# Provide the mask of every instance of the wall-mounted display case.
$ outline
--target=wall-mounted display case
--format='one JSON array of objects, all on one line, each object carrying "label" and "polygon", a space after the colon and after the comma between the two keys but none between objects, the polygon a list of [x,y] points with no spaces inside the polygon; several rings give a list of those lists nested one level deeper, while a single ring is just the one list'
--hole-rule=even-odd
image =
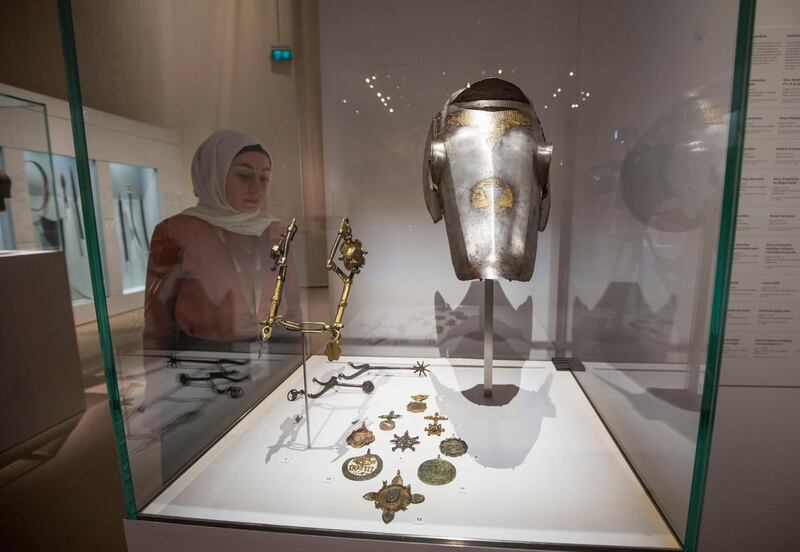
[{"label": "wall-mounted display case", "polygon": [[[37,246],[42,249],[62,248],[66,258],[73,304],[78,304],[92,300],[92,289],[87,258],[87,245],[83,225],[83,218],[77,181],[76,161],[73,157],[30,151],[25,151],[24,155],[29,197],[35,230]],[[100,203],[96,175],[93,162],[91,166],[92,182],[92,195],[96,213],[100,214]],[[101,256],[105,256],[103,244],[101,239]]]},{"label": "wall-mounted display case", "polygon": [[[4,199],[6,208],[0,215],[0,237],[3,249],[36,250],[63,250],[67,263],[70,292],[74,306],[92,301],[93,294],[89,271],[88,254],[74,157],[52,153],[46,105],[40,102],[0,93],[2,125],[0,144],[0,169],[4,170],[11,180],[10,197]],[[93,196],[96,212],[100,214],[100,202],[93,162],[91,166]],[[101,237],[101,256],[105,256]]]},{"label": "wall-mounted display case", "polygon": [[[54,202],[44,203],[43,198],[55,197],[56,191],[52,178],[53,168],[50,146],[50,137],[46,106],[38,102],[0,92],[0,169],[11,184],[3,187],[2,199],[4,208],[0,213],[0,247],[7,250],[22,249],[28,250],[47,249],[57,249],[61,247],[60,226],[56,223],[48,228],[47,240],[43,237],[40,219],[46,209],[54,221],[58,219],[58,208]],[[35,164],[28,161],[28,155],[38,156]],[[87,291],[91,296],[91,283]]]},{"label": "wall-mounted display case", "polygon": [[[13,228],[13,221],[11,211],[10,183],[8,185],[8,190],[0,200],[3,203],[0,206],[0,249],[11,250],[15,248],[15,240]],[[0,149],[0,170],[7,179],[9,183],[10,179],[5,172],[5,166],[3,159],[2,149]],[[3,182],[2,186],[7,186]]]},{"label": "wall-mounted display case", "polygon": [[[372,2],[322,3],[312,15],[298,7],[290,11],[300,46],[312,31],[320,50],[295,57],[295,72],[273,64],[269,78],[292,80],[301,91],[318,81],[322,179],[293,178],[280,155],[311,158],[301,132],[314,126],[299,118],[300,135],[281,141],[258,102],[250,104],[255,114],[233,111],[246,137],[213,135],[219,121],[210,119],[184,158],[203,208],[205,182],[223,198],[219,211],[190,210],[163,219],[146,201],[155,176],[140,168],[116,180],[115,199],[132,263],[134,233],[144,242],[129,284],[146,286],[142,351],[116,351],[105,319],[107,364],[128,515],[129,549],[197,547],[197,538],[241,548],[280,544],[349,550],[408,545],[553,549],[695,550],[720,349],[712,324],[726,306],[730,241],[742,148],[740,135],[748,51],[736,38],[750,29],[752,10],[736,1],[658,3],[510,2],[489,12],[481,2]],[[215,215],[235,212],[227,178],[260,179],[269,190],[258,211],[263,225]],[[327,257],[307,245],[305,209],[314,190],[324,198]],[[78,59],[99,60],[102,29],[90,19],[77,24]],[[191,49],[173,32],[170,53],[181,67],[204,61],[204,48]],[[328,290],[299,288],[310,266],[328,267]],[[68,68],[72,87],[102,87]],[[167,87],[165,105],[186,109]],[[274,139],[278,146],[268,155],[256,148]],[[463,264],[492,268],[469,274]]]},{"label": "wall-mounted display case", "polygon": [[115,221],[120,249],[123,253],[122,258],[122,281],[124,294],[143,290],[145,285],[147,262],[150,241],[155,224],[160,220],[158,192],[157,173],[156,169],[113,163],[109,163],[113,199],[115,210]]}]

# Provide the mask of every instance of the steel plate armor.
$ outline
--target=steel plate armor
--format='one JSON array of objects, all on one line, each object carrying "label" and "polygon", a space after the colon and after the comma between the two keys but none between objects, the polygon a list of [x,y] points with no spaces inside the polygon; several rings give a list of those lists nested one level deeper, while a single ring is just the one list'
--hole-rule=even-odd
[{"label": "steel plate armor", "polygon": [[478,82],[449,96],[441,112],[434,117],[429,132],[424,156],[423,185],[426,204],[434,223],[444,217],[454,269],[459,280],[500,279],[529,281],[533,274],[537,244],[537,233],[545,230],[550,210],[549,171],[553,146],[547,143],[532,104],[517,86],[501,79],[490,78]]}]

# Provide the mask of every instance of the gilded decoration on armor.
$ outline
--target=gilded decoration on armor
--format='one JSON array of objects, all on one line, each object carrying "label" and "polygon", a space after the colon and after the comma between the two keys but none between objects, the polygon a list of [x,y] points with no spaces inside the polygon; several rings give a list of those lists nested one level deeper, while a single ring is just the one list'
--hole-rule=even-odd
[{"label": "gilded decoration on armor", "polygon": [[428,395],[411,395],[412,402],[408,403],[407,408],[408,411],[414,413],[419,413],[423,412],[427,409],[427,405],[424,401],[428,398]]},{"label": "gilded decoration on armor", "polygon": [[394,410],[391,410],[389,414],[378,416],[382,420],[379,425],[380,429],[387,431],[394,429],[396,424],[395,424],[394,420],[403,416],[396,414]]},{"label": "gilded decoration on armor", "polygon": [[366,428],[366,423],[362,421],[362,424],[359,428],[355,430],[347,437],[346,441],[348,445],[354,448],[360,448],[374,442],[375,438],[373,433]]},{"label": "gilded decoration on armor", "polygon": [[487,142],[493,147],[504,133],[515,127],[524,126],[531,126],[531,119],[527,114],[513,109],[498,111],[462,111],[448,115],[446,119],[446,130],[451,131],[456,127],[462,127],[467,126],[474,127],[485,133]]},{"label": "gilded decoration on armor", "polygon": [[406,449],[410,449],[415,452],[415,445],[421,444],[418,436],[412,437],[410,436],[408,431],[406,431],[402,436],[394,435],[394,439],[389,441],[395,444],[391,451],[394,451],[400,448],[401,452],[405,451]]},{"label": "gilded decoration on armor", "polygon": [[514,204],[513,190],[510,186],[495,178],[488,178],[480,181],[472,188],[471,195],[471,202],[473,207],[477,209],[482,209],[492,207],[503,209],[511,209]]},{"label": "gilded decoration on armor", "polygon": [[464,455],[468,450],[468,446],[466,442],[453,436],[442,441],[439,446],[441,453],[449,457],[458,457]]},{"label": "gilded decoration on armor", "polygon": [[431,459],[424,462],[418,467],[418,478],[424,483],[431,485],[443,485],[452,482],[456,476],[456,469],[454,465],[448,461],[438,457],[435,459]]},{"label": "gilded decoration on armor", "polygon": [[363,455],[350,458],[345,461],[342,466],[343,475],[348,479],[355,481],[363,481],[371,479],[378,475],[381,471],[383,466],[383,461],[378,455],[372,454],[369,448],[367,453]]},{"label": "gilded decoration on armor", "polygon": [[399,469],[397,474],[389,485],[385,480],[381,489],[376,492],[372,492],[362,495],[364,499],[375,502],[375,509],[382,509],[382,518],[385,523],[390,523],[394,518],[396,512],[407,509],[408,505],[421,503],[426,499],[422,494],[412,493],[410,484],[404,486]]},{"label": "gilded decoration on armor", "polygon": [[444,430],[443,426],[438,422],[448,420],[448,418],[444,416],[440,416],[437,411],[434,415],[430,416],[425,416],[425,420],[430,420],[432,421],[429,425],[425,427],[425,431],[429,436],[434,435],[438,436],[442,434]]}]

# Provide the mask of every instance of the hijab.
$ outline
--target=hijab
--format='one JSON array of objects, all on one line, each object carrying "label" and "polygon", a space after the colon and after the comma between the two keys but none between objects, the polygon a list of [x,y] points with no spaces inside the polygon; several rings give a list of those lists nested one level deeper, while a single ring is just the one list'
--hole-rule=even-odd
[{"label": "hijab", "polygon": [[275,218],[267,212],[266,201],[258,211],[251,213],[238,212],[231,207],[226,199],[225,182],[231,163],[244,147],[255,146],[261,147],[271,161],[271,156],[258,138],[252,135],[232,130],[220,130],[208,137],[198,148],[192,161],[191,172],[194,193],[198,200],[198,205],[183,210],[182,214],[192,216],[203,220],[214,226],[239,234],[260,236]]}]

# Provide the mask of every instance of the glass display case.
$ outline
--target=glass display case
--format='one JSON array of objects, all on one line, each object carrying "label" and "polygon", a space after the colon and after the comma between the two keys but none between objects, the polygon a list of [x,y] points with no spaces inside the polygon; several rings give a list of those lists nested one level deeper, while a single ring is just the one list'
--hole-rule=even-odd
[{"label": "glass display case", "polygon": [[[91,301],[93,296],[86,251],[87,247],[83,226],[83,218],[77,182],[76,160],[72,157],[25,150],[24,155],[31,209],[36,235],[37,246],[42,249],[62,248],[65,254],[73,304],[79,304]],[[100,197],[97,190],[94,161],[91,165],[92,183],[92,195],[96,213],[100,214]],[[104,257],[101,237],[101,257]],[[48,171],[52,167],[53,172]]]},{"label": "glass display case", "polygon": [[[43,104],[0,92],[0,168],[7,180],[1,189],[3,208],[0,212],[0,248],[8,250],[21,249],[32,250],[61,248],[60,228],[57,223],[48,228],[47,240],[43,238],[41,216],[46,207],[42,199],[55,195],[56,189],[54,185],[47,111]],[[49,208],[55,221],[57,208],[51,201]],[[30,154],[38,157],[34,164],[27,160]],[[86,292],[91,295],[91,283]]]},{"label": "glass display case", "polygon": [[[8,179],[8,192],[2,195],[0,209],[0,249],[7,250],[13,250],[15,247],[15,240],[13,228],[13,219],[10,211],[11,207],[10,186],[10,179],[5,171],[5,165],[3,161],[2,149],[0,149],[0,170],[5,178]],[[3,182],[2,186],[7,185]]]},{"label": "glass display case", "polygon": [[160,220],[157,175],[157,169],[113,163],[109,163],[113,200],[115,207],[115,222],[119,243],[119,248],[122,252],[122,284],[124,293],[131,293],[144,290],[147,262],[152,232],[156,223]]},{"label": "glass display case", "polygon": [[[742,146],[741,137],[752,15],[751,2],[508,2],[490,11],[480,2],[372,2],[293,3],[287,15],[279,3],[196,10],[191,21],[162,20],[180,2],[166,2],[137,22],[137,37],[160,37],[146,50],[119,54],[145,63],[150,82],[114,72],[104,46],[131,38],[130,21],[105,17],[76,3],[74,17],[61,4],[73,114],[80,111],[80,93],[180,130],[186,201],[160,209],[151,199],[161,185],[153,168],[110,165],[127,288],[145,288],[144,316],[124,331],[142,332],[141,348],[117,348],[101,301],[98,314],[128,515],[128,541],[132,551],[164,544],[187,550],[195,536],[303,546],[322,536],[330,549],[368,549],[371,540],[411,544],[572,549],[695,550],[720,355],[719,322],[725,311]],[[287,27],[296,52],[285,61],[256,55],[284,42]],[[188,103],[198,70],[223,84]],[[80,116],[73,121],[79,143],[84,130]],[[76,158],[88,167],[92,147]],[[216,25],[221,16],[242,25]],[[168,80],[178,66],[183,78]]]},{"label": "glass display case", "polygon": [[[0,167],[11,181],[9,193],[3,196],[5,210],[0,211],[0,247],[10,250],[63,250],[66,260],[73,306],[91,301],[93,296],[77,179],[76,164],[74,157],[52,154],[46,104],[0,93],[0,116],[2,120],[2,137],[0,141]],[[99,198],[94,167],[91,163],[94,209],[99,213]],[[101,240],[101,257],[104,254]]]}]

